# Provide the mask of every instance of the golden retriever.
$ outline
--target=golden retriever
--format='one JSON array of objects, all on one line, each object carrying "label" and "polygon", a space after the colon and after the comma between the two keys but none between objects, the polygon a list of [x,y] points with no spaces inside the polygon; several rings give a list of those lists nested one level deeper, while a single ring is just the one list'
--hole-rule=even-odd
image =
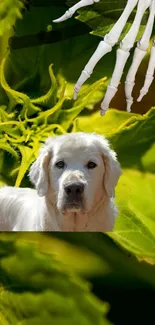
[{"label": "golden retriever", "polygon": [[40,151],[38,158],[32,165],[30,169],[29,175],[31,182],[35,185],[35,189],[25,188],[4,187],[0,189],[0,231],[7,231],[98,231],[103,232],[112,231],[117,213],[117,209],[114,203],[114,193],[115,187],[121,174],[120,164],[117,160],[115,152],[110,149],[108,141],[101,135],[79,132],[53,137],[49,137]]}]

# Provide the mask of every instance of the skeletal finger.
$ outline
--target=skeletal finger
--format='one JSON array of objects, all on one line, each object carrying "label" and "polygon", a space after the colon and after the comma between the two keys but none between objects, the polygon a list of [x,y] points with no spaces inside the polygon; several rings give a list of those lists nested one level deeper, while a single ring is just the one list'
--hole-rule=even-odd
[{"label": "skeletal finger", "polygon": [[98,47],[86,66],[85,67],[80,76],[80,77],[77,82],[74,89],[74,94],[73,98],[76,99],[78,93],[81,87],[84,83],[90,76],[92,73],[94,68],[100,59],[106,54],[111,51],[112,51],[112,47],[117,43],[121,33],[131,13],[137,4],[139,0],[128,0],[125,8],[122,14],[119,19],[108,34],[104,36],[104,40],[100,42]]},{"label": "skeletal finger", "polygon": [[59,18],[55,20],[52,21],[55,23],[57,23],[62,22],[72,17],[73,15],[76,11],[77,10],[81,8],[86,6],[91,5],[94,3],[96,3],[100,1],[101,0],[82,0],[80,1],[76,4],[67,10],[64,15],[63,15]]},{"label": "skeletal finger", "polygon": [[112,99],[115,95],[118,89],[118,87],[121,77],[123,73],[124,67],[128,58],[130,54],[130,53],[121,49],[118,49],[116,53],[116,63],[114,71],[109,85],[108,86],[104,99],[101,104],[101,110],[105,113],[109,107],[109,105]]},{"label": "skeletal finger", "polygon": [[146,54],[146,51],[142,50],[137,47],[135,50],[132,64],[127,76],[125,83],[125,90],[127,106],[126,109],[129,113],[131,111],[131,107],[133,103],[132,91],[135,84],[135,77],[139,66],[143,59]]},{"label": "skeletal finger", "polygon": [[141,101],[143,97],[147,94],[152,83],[154,79],[155,65],[155,40],[154,38],[152,49],[151,47],[151,51],[149,63],[145,79],[144,85],[140,92],[140,95],[138,99],[136,100],[139,102]]},{"label": "skeletal finger", "polygon": [[74,101],[77,97],[77,95],[80,90],[82,84],[89,78],[93,71],[93,69],[97,63],[102,57],[104,55],[112,50],[112,48],[109,44],[104,42],[105,41],[101,41],[98,46],[97,49],[82,72],[79,79],[78,80],[74,88],[74,97],[73,95]]},{"label": "skeletal finger", "polygon": [[[109,85],[104,99],[102,103],[101,104],[101,110],[106,111],[109,107],[109,105],[111,101],[118,89],[118,86],[122,76],[125,65],[130,54],[130,50],[133,46],[138,33],[142,18],[143,18],[144,13],[146,10],[150,5],[152,0],[139,0],[138,5],[137,12],[133,23],[129,31],[121,42],[120,49],[117,50],[117,55],[115,68]],[[113,91],[111,91],[111,88],[113,88]]]},{"label": "skeletal finger", "polygon": [[141,63],[143,59],[146,54],[149,44],[151,35],[152,33],[155,15],[155,0],[152,0],[152,2],[150,8],[150,13],[148,21],[143,35],[141,39],[141,40],[138,41],[137,46],[134,53],[133,60],[132,64],[127,75],[125,85],[125,90],[127,105],[127,111],[130,112],[133,101],[132,92],[133,88],[135,84],[135,80],[136,74]]}]

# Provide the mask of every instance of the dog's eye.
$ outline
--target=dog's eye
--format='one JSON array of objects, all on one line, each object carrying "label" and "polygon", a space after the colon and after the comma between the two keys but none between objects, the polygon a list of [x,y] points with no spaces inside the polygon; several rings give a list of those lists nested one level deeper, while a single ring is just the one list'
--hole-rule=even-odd
[{"label": "dog's eye", "polygon": [[87,168],[90,169],[94,169],[97,165],[97,164],[91,161],[89,161],[87,165]]},{"label": "dog's eye", "polygon": [[65,165],[64,161],[60,161],[56,163],[55,166],[60,169],[62,169],[66,166]]}]

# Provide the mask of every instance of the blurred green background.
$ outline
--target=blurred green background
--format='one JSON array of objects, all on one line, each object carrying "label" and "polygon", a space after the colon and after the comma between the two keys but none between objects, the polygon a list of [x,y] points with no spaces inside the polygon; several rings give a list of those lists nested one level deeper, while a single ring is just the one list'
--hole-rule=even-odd
[{"label": "blurred green background", "polygon": [[58,233],[53,234],[47,233],[41,234],[35,233],[0,234],[0,281],[1,285],[0,316],[1,324],[48,324],[73,324],[90,325],[94,323],[104,325],[117,324],[121,325],[130,324],[147,324],[152,322],[154,315],[155,283],[154,266],[151,262],[139,261],[132,255],[126,252],[119,247],[110,239],[108,235],[91,233],[80,234]]}]

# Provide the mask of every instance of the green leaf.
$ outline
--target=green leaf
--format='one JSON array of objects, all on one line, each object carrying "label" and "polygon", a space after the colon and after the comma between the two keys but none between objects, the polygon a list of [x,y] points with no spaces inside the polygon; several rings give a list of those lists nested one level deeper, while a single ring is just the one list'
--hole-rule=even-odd
[{"label": "green leaf", "polygon": [[22,16],[21,12],[24,7],[24,1],[18,0],[4,0],[6,1],[1,1],[0,6],[0,36],[6,31],[12,28],[14,25],[16,21],[16,19],[20,18],[21,20]]},{"label": "green leaf", "polygon": [[17,235],[0,235],[0,270],[3,275],[0,280],[1,284],[1,294],[0,307],[2,324],[16,325],[18,323],[27,325],[50,324],[54,324],[59,325],[64,324],[79,325],[90,325],[95,323],[98,325],[105,325],[110,324],[104,318],[105,306],[96,297],[91,294],[89,285],[78,277],[53,255],[44,254],[40,252],[37,246],[36,247],[30,243],[20,240],[20,244],[16,239]]},{"label": "green leaf", "polygon": [[155,145],[154,143],[151,147],[142,158],[142,165],[145,171],[147,171],[151,173],[155,173]]},{"label": "green leaf", "polygon": [[105,87],[104,80],[105,82],[105,78],[102,78],[102,79],[96,82],[88,89],[82,92],[79,99],[74,103],[72,108],[66,109],[61,110],[59,115],[58,118],[59,123],[67,130],[71,127],[73,122],[76,117],[80,115],[80,114],[84,109],[84,108],[88,107],[88,105],[92,106],[92,102],[94,107],[94,103],[93,101],[95,101],[101,88]]},{"label": "green leaf", "polygon": [[27,146],[18,145],[18,149],[19,149],[22,156],[22,157],[19,169],[18,175],[17,177],[15,186],[19,187],[23,178],[25,174],[36,157],[36,153],[38,153],[40,145],[38,141],[38,143],[36,142],[33,148],[30,148]]},{"label": "green leaf", "polygon": [[[14,169],[10,171],[10,175],[13,177],[18,173],[15,185],[19,187],[30,165],[36,157],[35,155],[43,141],[50,135],[66,133],[70,128],[74,119],[88,106],[92,108],[94,104],[99,98],[105,86],[105,77],[91,85],[93,86],[84,90],[83,90],[77,101],[75,102],[70,98],[65,96],[66,82],[59,76],[59,81],[61,78],[61,86],[58,92],[57,82],[52,69],[52,65],[49,66],[49,73],[51,81],[50,89],[43,95],[33,99],[24,93],[13,89],[10,87],[6,80],[5,74],[6,72],[5,68],[7,65],[9,58],[8,55],[3,61],[1,67],[1,85],[7,94],[9,99],[9,103],[7,107],[1,107],[1,112],[0,135],[2,138],[4,133],[6,144],[8,141],[8,146],[3,146],[3,150],[12,149],[11,153],[14,153],[14,147],[21,152],[21,160],[20,165],[15,167]],[[18,110],[14,110],[16,106]],[[37,146],[37,150],[33,149]],[[11,111],[11,114],[6,112]],[[11,127],[15,125],[13,129]]]},{"label": "green leaf", "polygon": [[[85,23],[92,29],[91,34],[102,37],[109,33],[112,28],[116,22],[119,18],[125,8],[126,2],[125,0],[115,0],[117,1],[111,0],[107,1],[101,0],[100,2],[95,4],[91,6],[88,6],[79,10],[78,13],[80,14],[75,18]],[[121,35],[120,40],[124,37],[131,27],[134,19],[135,10],[129,18],[129,19]],[[148,13],[146,13],[143,18],[139,32],[137,38],[140,38],[142,34],[144,31],[148,16]],[[71,6],[78,2],[75,0],[68,0],[67,3],[70,7]]]},{"label": "green leaf", "polygon": [[117,188],[117,202],[119,209],[119,215],[116,221],[114,232],[110,236],[118,242],[121,246],[125,248],[133,254],[137,256],[142,259],[148,260],[155,264],[155,207],[154,203],[155,183],[155,174],[144,173],[132,170],[124,170],[121,179]]},{"label": "green leaf", "polygon": [[0,139],[0,149],[8,152],[14,157],[18,160],[18,158],[19,158],[17,153],[9,144],[5,139],[1,140],[3,139]]}]

